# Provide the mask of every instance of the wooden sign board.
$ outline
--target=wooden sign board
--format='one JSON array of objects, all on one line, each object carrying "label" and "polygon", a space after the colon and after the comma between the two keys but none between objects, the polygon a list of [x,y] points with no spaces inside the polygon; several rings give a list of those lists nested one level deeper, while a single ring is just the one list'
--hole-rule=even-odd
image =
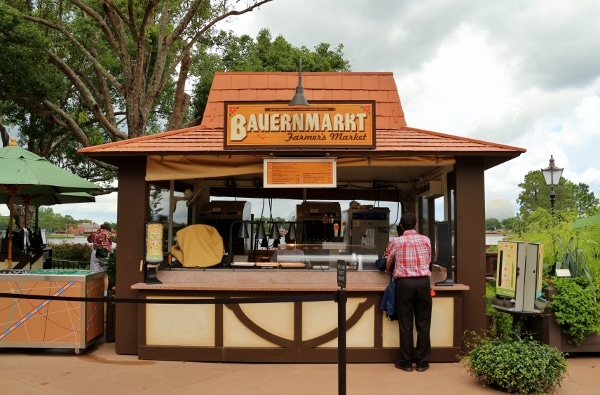
[{"label": "wooden sign board", "polygon": [[324,147],[339,148],[374,149],[376,145],[375,140],[376,133],[375,122],[375,101],[320,102],[312,101],[309,107],[291,106],[283,102],[225,102],[224,149],[245,149],[294,150],[299,148],[317,150],[321,151]]},{"label": "wooden sign board", "polygon": [[264,159],[263,184],[265,188],[333,188],[337,187],[336,172],[336,163],[334,158],[279,158],[277,159]]}]

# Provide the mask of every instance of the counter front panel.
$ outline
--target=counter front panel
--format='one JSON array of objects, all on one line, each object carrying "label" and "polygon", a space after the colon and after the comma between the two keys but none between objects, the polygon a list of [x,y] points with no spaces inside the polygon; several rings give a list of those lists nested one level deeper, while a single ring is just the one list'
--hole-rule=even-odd
[{"label": "counter front panel", "polygon": [[[0,347],[65,348],[74,348],[77,352],[86,348],[95,340],[104,334],[104,304],[100,302],[79,302],[45,299],[27,299],[16,296],[12,298],[0,298]],[[21,295],[31,295],[98,298],[103,295],[103,274],[86,270],[0,270],[0,292]]]},{"label": "counter front panel", "polygon": [[[162,284],[136,284],[132,286],[147,303],[139,305],[139,335],[138,355],[142,359],[241,362],[318,362],[336,363],[338,356],[338,302],[332,301],[288,301],[268,303],[253,303],[179,304],[151,303],[152,299],[222,299],[280,297],[289,297],[307,295],[334,295],[338,290],[335,272],[331,271],[245,269],[247,270],[188,270],[158,271]],[[389,321],[379,307],[384,288],[389,280],[389,275],[382,272],[348,272],[346,315],[346,341],[348,362],[394,362],[399,346],[397,321]],[[462,285],[435,287],[437,294],[433,301],[432,344],[432,361],[455,361],[460,351],[462,293],[469,288]]]}]

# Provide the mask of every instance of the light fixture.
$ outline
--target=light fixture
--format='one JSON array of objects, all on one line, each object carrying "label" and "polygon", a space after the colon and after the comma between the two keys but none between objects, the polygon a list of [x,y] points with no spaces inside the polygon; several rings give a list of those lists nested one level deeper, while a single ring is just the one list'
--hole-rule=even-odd
[{"label": "light fixture", "polygon": [[298,84],[296,88],[296,92],[293,98],[288,105],[291,106],[304,106],[308,107],[310,105],[304,95],[304,90],[302,84],[302,60],[300,57],[299,62],[299,71]]},{"label": "light fixture", "polygon": [[564,168],[560,168],[556,166],[552,154],[549,162],[549,166],[541,170],[543,175],[545,179],[546,184],[551,188],[550,195],[551,209],[554,214],[555,202],[555,198],[556,194],[554,188],[554,187],[558,185],[563,172]]},{"label": "light fixture", "polygon": [[249,233],[245,222],[241,221],[239,230],[237,236],[239,238],[244,238],[244,239],[249,237]]},{"label": "light fixture", "polygon": [[296,228],[294,223],[290,223],[289,229],[286,235],[286,243],[287,241],[288,240],[296,240]]},{"label": "light fixture", "polygon": [[281,239],[279,238],[281,237],[280,235],[279,228],[277,223],[273,223],[272,225],[270,237],[275,240]]},{"label": "light fixture", "polygon": [[261,220],[258,224],[258,227],[256,235],[256,239],[259,240],[266,238],[265,227],[264,229],[264,224]]}]

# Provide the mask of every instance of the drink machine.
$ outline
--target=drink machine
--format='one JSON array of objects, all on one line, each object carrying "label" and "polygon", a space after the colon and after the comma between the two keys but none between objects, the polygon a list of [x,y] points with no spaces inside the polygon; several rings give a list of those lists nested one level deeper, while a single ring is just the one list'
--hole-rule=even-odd
[{"label": "drink machine", "polygon": [[496,299],[492,300],[492,305],[498,304],[503,309],[516,312],[541,312],[536,303],[542,296],[543,254],[543,244],[522,242],[500,241],[498,245],[498,260],[496,278]]},{"label": "drink machine", "polygon": [[250,202],[242,201],[212,201],[202,205],[198,214],[198,223],[212,226],[216,229],[223,239],[225,248],[228,255],[230,231],[233,236],[232,244],[233,254],[230,256],[237,255],[246,255],[246,250],[250,249],[249,244],[249,239],[237,238],[242,222],[233,223],[236,221],[251,221],[251,206]]},{"label": "drink machine", "polygon": [[382,255],[389,241],[389,208],[375,208],[371,206],[362,206],[359,208],[345,210],[342,215],[342,225],[344,242],[352,246],[352,251],[363,254]]},{"label": "drink machine", "polygon": [[[342,241],[339,233],[341,221],[341,210],[339,202],[313,202],[305,201],[297,205],[296,214],[297,220],[301,228],[297,233],[298,242],[308,244],[316,242],[331,241]],[[338,236],[335,236],[337,227]]]}]

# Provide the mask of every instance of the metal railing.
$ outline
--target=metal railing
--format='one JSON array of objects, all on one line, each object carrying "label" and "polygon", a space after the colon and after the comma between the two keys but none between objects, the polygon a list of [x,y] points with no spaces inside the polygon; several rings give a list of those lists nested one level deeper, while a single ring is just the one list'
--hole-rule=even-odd
[{"label": "metal railing", "polygon": [[79,261],[59,259],[53,258],[52,261],[52,269],[58,269],[89,270],[90,261]]}]

